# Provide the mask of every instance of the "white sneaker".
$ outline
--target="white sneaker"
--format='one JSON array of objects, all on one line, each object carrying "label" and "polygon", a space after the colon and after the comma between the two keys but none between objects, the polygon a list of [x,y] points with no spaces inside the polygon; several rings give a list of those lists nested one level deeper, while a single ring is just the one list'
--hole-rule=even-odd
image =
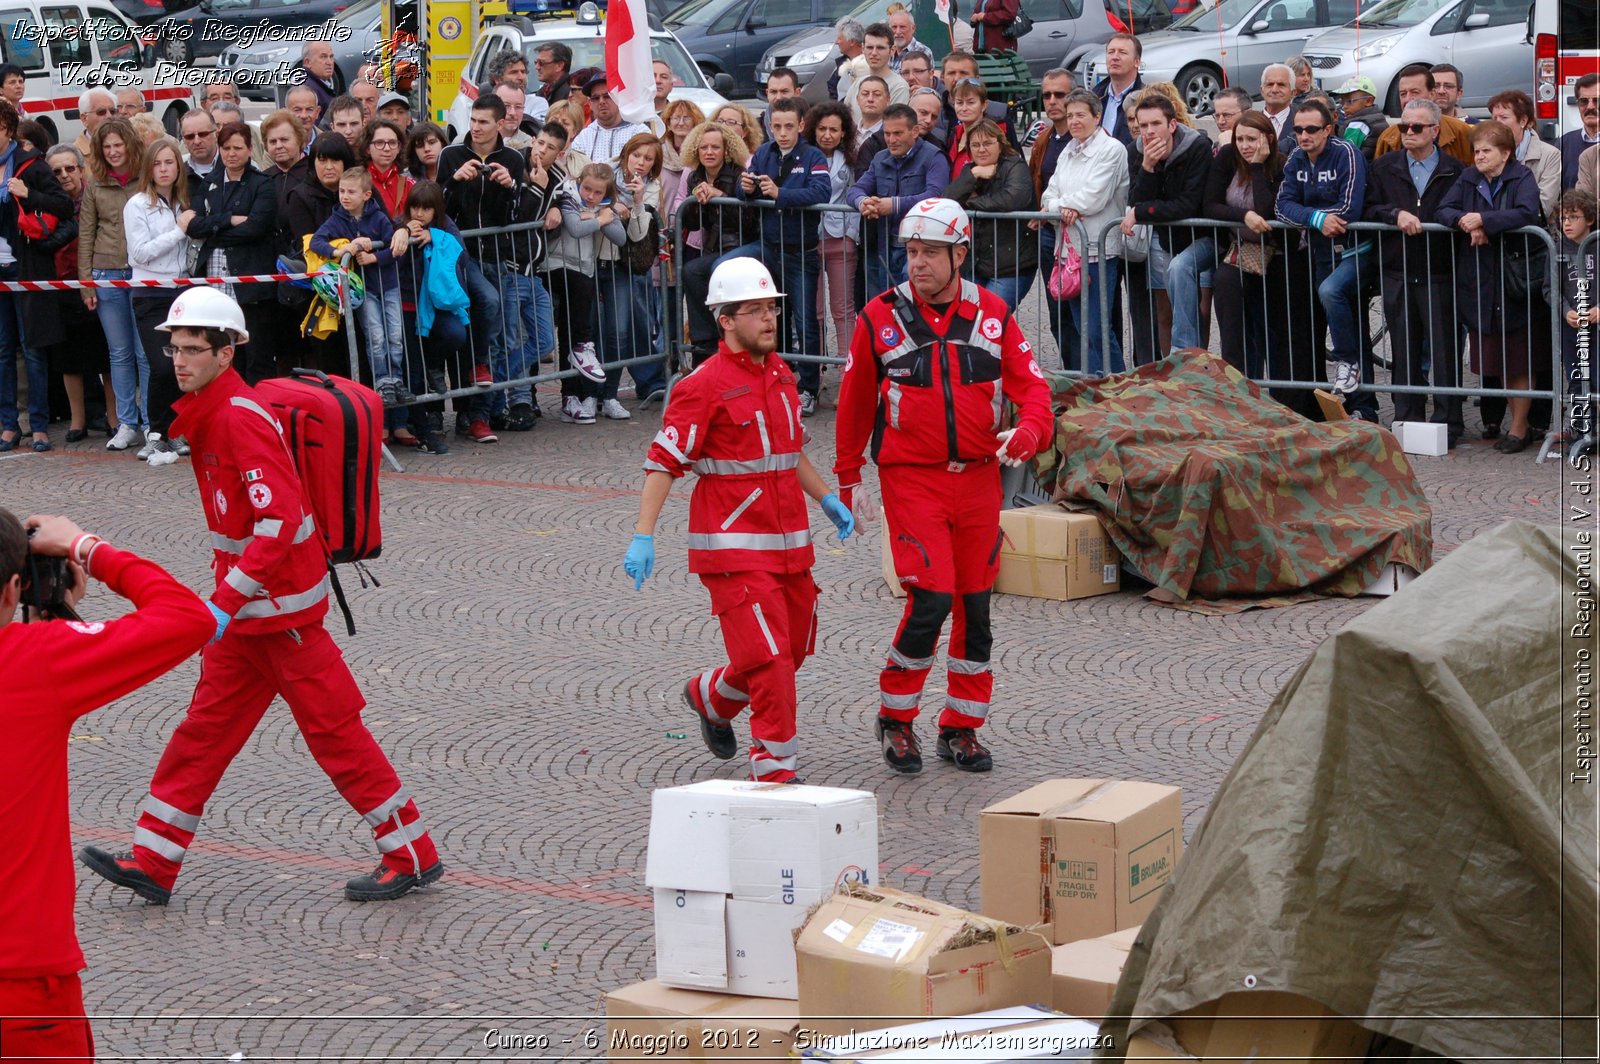
[{"label": "white sneaker", "polygon": [[614,420],[631,420],[631,414],[615,399],[606,399],[600,405],[600,412],[602,416]]},{"label": "white sneaker", "polygon": [[147,461],[151,455],[162,449],[160,446],[162,439],[160,434],[148,431],[145,435],[145,441],[135,456],[142,461]]},{"label": "white sneaker", "polygon": [[803,391],[799,393],[799,402],[800,416],[805,419],[814,416],[817,410],[817,397],[814,393]]},{"label": "white sneaker", "polygon": [[130,425],[123,423],[118,428],[106,445],[106,449],[112,451],[124,451],[138,441],[140,434]]},{"label": "white sneaker", "polygon": [[578,423],[583,424],[594,424],[596,420],[596,412],[597,400],[591,396],[580,400]]},{"label": "white sneaker", "polygon": [[605,371],[597,355],[595,345],[591,342],[577,345],[572,351],[570,360],[572,365],[582,376],[596,383],[602,383],[605,379]]},{"label": "white sneaker", "polygon": [[1334,392],[1340,394],[1350,394],[1358,390],[1360,386],[1360,375],[1359,366],[1355,363],[1339,361],[1333,363],[1334,372],[1331,387]]},{"label": "white sneaker", "polygon": [[576,396],[569,395],[563,398],[560,420],[564,423],[580,423],[581,413],[581,400]]}]

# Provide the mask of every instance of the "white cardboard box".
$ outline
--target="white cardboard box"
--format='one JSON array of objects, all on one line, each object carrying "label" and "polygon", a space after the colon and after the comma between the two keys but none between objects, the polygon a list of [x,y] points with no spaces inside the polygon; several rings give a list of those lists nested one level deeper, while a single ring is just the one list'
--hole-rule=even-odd
[{"label": "white cardboard box", "polygon": [[654,792],[645,883],[654,891],[658,980],[666,985],[792,999],[799,995],[792,933],[810,909],[844,882],[871,883],[877,877],[877,803],[871,792],[721,779]]},{"label": "white cardboard box", "polygon": [[1401,563],[1390,562],[1379,574],[1360,594],[1367,596],[1391,596],[1407,585],[1419,575],[1414,569]]},{"label": "white cardboard box", "polygon": [[1448,427],[1441,423],[1395,421],[1390,428],[1405,453],[1418,455],[1439,457],[1448,455]]},{"label": "white cardboard box", "polygon": [[1034,1006],[1021,1006],[944,1019],[935,1019],[886,1029],[814,1038],[815,1044],[802,1050],[803,1058],[857,1064],[894,1061],[907,1062],[961,1061],[965,1064],[1004,1064],[1039,1059],[1088,1059],[1094,1055],[1099,1025]]}]

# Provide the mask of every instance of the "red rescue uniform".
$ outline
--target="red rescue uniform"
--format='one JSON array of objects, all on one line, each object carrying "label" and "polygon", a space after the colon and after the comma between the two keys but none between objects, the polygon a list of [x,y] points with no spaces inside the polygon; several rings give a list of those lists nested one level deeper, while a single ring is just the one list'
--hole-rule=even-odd
[{"label": "red rescue uniform", "polygon": [[177,401],[173,434],[187,436],[213,542],[216,589],[210,601],[232,617],[224,638],[204,651],[201,676],[187,715],[175,730],[157,767],[135,833],[133,853],[143,872],[170,890],[199,825],[206,802],[276,695],[284,697],[311,753],[347,801],[371,826],[383,862],[399,874],[414,875],[437,862],[436,850],[413,801],[361,719],[365,701],[338,648],[321,623],[328,609],[329,576],[324,549],[275,418],[237,372],[229,368],[207,386]]},{"label": "red rescue uniform", "polygon": [[751,711],[751,772],[754,779],[778,783],[794,777],[797,759],[795,674],[815,645],[817,588],[809,571],[814,561],[807,500],[797,475],[806,439],[793,372],[773,355],[760,361],[723,343],[717,353],[676,385],[643,468],[680,478],[691,470],[699,475],[689,504],[688,565],[707,587],[729,657],[729,665],[700,673],[690,684],[691,702],[714,723],[727,724],[748,706]]},{"label": "red rescue uniform", "polygon": [[84,1013],[78,972],[86,966],[73,923],[75,877],[72,862],[68,798],[68,737],[79,717],[152,681],[204,646],[216,627],[203,602],[157,565],[102,543],[91,552],[91,575],[134,604],[136,611],[114,621],[13,623],[0,627],[0,660],[6,679],[0,694],[0,772],[12,783],[0,795],[0,822],[6,825],[7,874],[0,881],[0,1055],[91,1062],[94,1055],[92,1035]]},{"label": "red rescue uniform", "polygon": [[868,441],[879,475],[896,574],[908,591],[907,605],[880,677],[881,716],[907,722],[917,717],[924,682],[933,665],[946,616],[953,616],[947,660],[947,700],[938,724],[951,728],[979,728],[987,718],[991,695],[989,597],[998,569],[1001,497],[998,452],[1007,400],[1019,407],[1017,429],[1046,441],[1051,423],[1049,391],[1025,337],[1002,298],[963,279],[956,299],[947,308],[928,305],[907,282],[869,301],[856,328],[839,395],[835,473],[841,486],[859,485]]}]

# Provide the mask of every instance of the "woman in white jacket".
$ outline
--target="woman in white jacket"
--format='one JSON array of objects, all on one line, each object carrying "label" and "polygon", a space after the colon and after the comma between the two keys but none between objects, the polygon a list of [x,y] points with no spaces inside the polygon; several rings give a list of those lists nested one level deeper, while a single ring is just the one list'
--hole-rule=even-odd
[{"label": "woman in white jacket", "polygon": [[[1102,321],[1100,285],[1103,262],[1107,317],[1119,282],[1121,237],[1114,224],[1120,222],[1127,207],[1130,180],[1127,148],[1100,127],[1101,101],[1093,93],[1079,89],[1066,97],[1066,114],[1071,140],[1063,151],[1055,171],[1041,199],[1041,211],[1060,214],[1062,229],[1057,245],[1057,257],[1064,256],[1067,241],[1076,246],[1082,262],[1083,294],[1069,301],[1069,309],[1078,330],[1088,343],[1087,370],[1090,376],[1104,375],[1102,353],[1109,344],[1110,372],[1120,372],[1125,368],[1117,323]],[[1104,248],[1096,243],[1110,225]],[[1068,354],[1063,351],[1063,365],[1073,364]],[[1040,264],[1048,272],[1054,264]]]},{"label": "woman in white jacket", "polygon": [[[195,213],[189,208],[185,166],[178,143],[168,136],[153,142],[146,151],[135,188],[123,207],[123,222],[132,280],[169,280],[187,276],[190,241],[185,230]],[[172,404],[180,396],[171,360],[162,353],[171,337],[155,328],[163,321],[181,289],[173,288],[134,289],[133,308],[143,349],[148,352],[151,371],[149,404],[151,452],[147,460],[151,466],[169,464],[188,449],[171,441],[168,430],[173,419]]]}]

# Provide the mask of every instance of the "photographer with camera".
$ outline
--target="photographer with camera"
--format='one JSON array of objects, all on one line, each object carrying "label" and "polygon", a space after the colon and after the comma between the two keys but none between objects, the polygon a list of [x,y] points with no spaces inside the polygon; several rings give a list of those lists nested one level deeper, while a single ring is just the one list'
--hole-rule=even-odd
[{"label": "photographer with camera", "polygon": [[[154,680],[200,649],[213,635],[216,623],[202,600],[156,565],[89,535],[64,516],[32,516],[24,523],[0,508],[0,673],[8,679],[0,693],[0,774],[12,784],[0,794],[0,821],[6,825],[7,874],[0,881],[0,1049],[5,1055],[89,1062],[94,1056],[92,1034],[85,1016],[78,972],[86,966],[73,923],[75,878],[70,855],[67,742],[76,719]],[[87,575],[134,603],[135,611],[106,622],[80,622],[73,611],[86,590]],[[25,623],[14,623],[20,605]]]}]

